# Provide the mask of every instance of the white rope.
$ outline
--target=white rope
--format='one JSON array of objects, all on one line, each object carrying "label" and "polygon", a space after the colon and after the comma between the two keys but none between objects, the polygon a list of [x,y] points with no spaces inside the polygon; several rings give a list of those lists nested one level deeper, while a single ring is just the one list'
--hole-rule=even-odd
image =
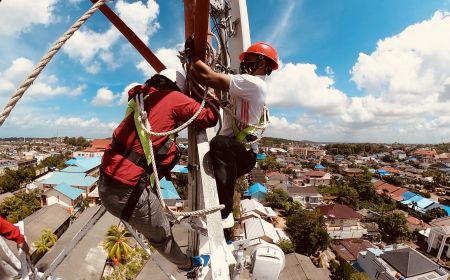
[{"label": "white rope", "polygon": [[51,60],[53,57],[61,48],[70,37],[103,5],[105,4],[106,0],[99,0],[81,17],[71,26],[71,28],[58,39],[51,48],[35,67],[32,72],[29,76],[19,87],[10,99],[6,105],[3,111],[0,116],[0,127],[1,127],[19,100],[21,99],[25,92],[32,84],[45,67]]}]

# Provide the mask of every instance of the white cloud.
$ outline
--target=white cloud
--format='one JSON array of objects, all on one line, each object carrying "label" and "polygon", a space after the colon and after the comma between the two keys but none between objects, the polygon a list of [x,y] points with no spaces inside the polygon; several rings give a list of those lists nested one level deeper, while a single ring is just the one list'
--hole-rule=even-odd
[{"label": "white cloud", "polygon": [[146,5],[141,1],[130,3],[121,0],[116,2],[116,9],[120,17],[137,35],[143,42],[148,42],[150,36],[159,28],[159,23],[155,21],[159,13],[159,5],[153,0],[148,0]]},{"label": "white cloud", "polygon": [[0,11],[0,35],[17,36],[22,32],[25,31],[34,24],[44,24],[46,25],[54,21],[54,17],[53,13],[57,0],[41,0],[37,1],[19,0],[5,0],[1,2]]},{"label": "white cloud", "polygon": [[128,91],[133,87],[137,85],[139,84],[135,82],[134,82],[125,87],[121,94],[120,93],[120,98],[118,104],[119,105],[127,105],[128,101]]},{"label": "white cloud", "polygon": [[[156,51],[155,54],[167,68],[172,68],[184,73],[184,70],[180,61],[177,56],[181,46],[177,46],[177,49],[171,48],[161,48]],[[141,70],[145,79],[147,79],[154,75],[156,72],[149,64],[147,61],[143,60],[136,65],[137,69]]]},{"label": "white cloud", "polygon": [[95,129],[113,129],[117,124],[114,122],[107,123],[101,122],[98,118],[82,119],[84,118],[74,117],[58,117],[52,124],[52,126],[65,127],[71,128],[75,127]]},{"label": "white cloud", "polygon": [[[106,31],[98,32],[88,28],[83,28],[77,31],[73,36],[62,49],[72,60],[79,61],[85,68],[88,73],[95,74],[99,73],[103,62],[111,71],[118,67],[114,53],[114,48],[118,43],[122,35],[117,30],[112,24]],[[142,39],[144,43],[148,43],[150,36],[159,28],[159,24],[156,20],[159,12],[159,5],[153,0],[148,0],[147,5],[140,1],[130,3],[120,0],[115,3],[115,9],[119,17]]]},{"label": "white cloud", "polygon": [[[71,88],[66,86],[62,86],[58,85],[59,82],[57,76],[41,74],[25,93],[24,95],[25,99],[40,100],[47,99],[59,96],[78,96],[82,94],[85,89],[86,85],[80,85],[75,88]],[[15,90],[29,75],[34,67],[32,61],[26,58],[21,57],[14,60],[11,64],[9,68],[0,73],[0,95],[7,95],[13,94]]]},{"label": "white cloud", "polygon": [[325,76],[318,76],[316,73],[316,66],[312,64],[295,64],[289,63],[282,66],[280,70],[274,71],[268,80],[268,87],[269,91],[268,100],[269,105],[280,107],[298,107],[298,106],[325,114],[339,114],[346,107],[348,100],[347,96],[342,92],[333,87],[334,82],[332,78]]},{"label": "white cloud", "polygon": [[112,92],[112,91],[107,88],[104,87],[97,90],[96,94],[91,103],[95,106],[109,106],[113,105],[114,101],[119,97]]}]

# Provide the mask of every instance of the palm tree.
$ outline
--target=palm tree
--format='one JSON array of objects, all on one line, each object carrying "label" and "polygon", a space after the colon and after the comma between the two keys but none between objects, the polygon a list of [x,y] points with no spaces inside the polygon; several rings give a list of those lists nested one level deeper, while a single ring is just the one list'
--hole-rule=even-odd
[{"label": "palm tree", "polygon": [[57,236],[49,229],[42,229],[40,238],[38,241],[34,242],[34,246],[35,246],[38,253],[42,253],[43,254],[50,250],[51,247],[55,244],[57,240]]},{"label": "palm tree", "polygon": [[132,250],[131,246],[128,243],[128,237],[132,236],[126,229],[121,229],[116,225],[112,225],[108,230],[106,236],[107,237],[103,244],[104,249],[108,252],[108,256],[111,260],[115,257],[120,261],[124,259],[127,259],[130,254]]}]

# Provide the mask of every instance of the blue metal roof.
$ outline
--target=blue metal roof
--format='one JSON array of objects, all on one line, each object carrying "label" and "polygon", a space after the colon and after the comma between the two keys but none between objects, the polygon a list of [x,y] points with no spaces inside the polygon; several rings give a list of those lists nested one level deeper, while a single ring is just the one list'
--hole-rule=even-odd
[{"label": "blue metal roof", "polygon": [[322,170],[326,168],[324,166],[320,164],[316,164],[314,168],[315,169]]},{"label": "blue metal roof", "polygon": [[405,201],[406,200],[407,200],[417,195],[418,194],[408,191],[406,192],[402,195]]},{"label": "blue metal roof", "polygon": [[441,203],[440,207],[446,211],[448,217],[449,215],[450,217],[450,207],[446,205],[442,205]]},{"label": "blue metal roof", "polygon": [[49,178],[45,179],[42,183],[44,184],[57,185],[63,183],[64,183],[71,186],[90,187],[91,186],[97,182],[98,178],[92,177],[93,176],[88,176],[87,177],[85,173],[79,173],[59,172],[54,172]]},{"label": "blue metal roof", "polygon": [[72,165],[73,166],[69,166],[59,171],[62,171],[60,172],[76,173],[83,173],[87,171],[83,168],[78,166]]},{"label": "blue metal roof", "polygon": [[251,185],[247,191],[246,190],[245,195],[251,196],[252,195],[258,192],[267,193],[267,188],[263,185],[260,183],[256,183],[252,185]]},{"label": "blue metal roof", "polygon": [[80,195],[81,196],[84,191],[70,186],[66,184],[62,183],[53,188],[56,190],[73,200],[77,199]]},{"label": "blue metal roof", "polygon": [[423,198],[417,201],[417,206],[420,208],[424,209],[435,203],[438,203],[435,201],[427,198]]},{"label": "blue metal roof", "polygon": [[101,157],[94,157],[90,158],[80,157],[75,157],[77,158],[73,158],[67,161],[66,162],[67,165],[72,165],[77,166],[85,170],[84,171],[84,172],[92,169],[99,166],[101,163]]},{"label": "blue metal roof", "polygon": [[401,203],[407,205],[413,202],[417,202],[418,204],[418,200],[419,202],[422,198],[423,199],[425,198],[421,196],[416,194],[416,195],[408,199],[401,201]]},{"label": "blue metal roof", "polygon": [[160,180],[161,191],[162,193],[163,199],[181,199],[175,187],[171,181],[167,181],[164,176],[164,178]]},{"label": "blue metal roof", "polygon": [[262,153],[258,153],[256,159],[258,160],[262,160],[266,159],[266,154]]},{"label": "blue metal roof", "polygon": [[183,173],[187,174],[189,171],[188,172],[188,167],[185,165],[177,165],[179,164],[175,165],[171,171],[171,172],[176,173]]}]

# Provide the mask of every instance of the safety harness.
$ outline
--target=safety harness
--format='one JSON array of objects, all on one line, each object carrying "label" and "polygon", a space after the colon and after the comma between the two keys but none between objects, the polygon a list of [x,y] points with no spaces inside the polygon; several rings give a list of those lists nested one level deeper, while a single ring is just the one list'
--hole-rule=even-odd
[{"label": "safety harness", "polygon": [[[243,123],[239,122],[236,117],[232,123],[232,127],[233,133],[237,141],[243,144],[248,144],[257,140],[258,138],[256,131],[265,125],[268,121],[268,110],[266,106],[264,104],[262,114],[257,125],[253,125],[247,124],[244,123],[245,127],[241,129],[239,128],[239,124]],[[233,105],[234,109],[234,115],[236,115],[236,113],[237,107],[236,104]]]},{"label": "safety harness", "polygon": [[[139,154],[128,148],[113,138],[112,149],[116,152],[142,168],[149,177],[151,186],[153,187],[155,182],[155,176],[151,166],[152,160],[150,150],[154,147],[150,147],[149,142],[148,134],[145,132],[139,119],[139,112],[137,105],[136,99],[140,99],[140,103],[142,107],[144,103],[143,101],[148,98],[148,95],[144,96],[140,93],[128,102],[128,106],[125,115],[124,119],[128,118],[132,113],[137,134],[144,152],[144,155]],[[165,158],[172,145],[176,145],[177,151],[177,155],[173,162],[177,162],[180,155],[179,148],[175,141],[176,137],[176,134],[170,134],[166,139],[162,146],[158,150],[154,150],[155,158],[156,162],[162,162]],[[170,180],[166,174],[163,174]]]}]

